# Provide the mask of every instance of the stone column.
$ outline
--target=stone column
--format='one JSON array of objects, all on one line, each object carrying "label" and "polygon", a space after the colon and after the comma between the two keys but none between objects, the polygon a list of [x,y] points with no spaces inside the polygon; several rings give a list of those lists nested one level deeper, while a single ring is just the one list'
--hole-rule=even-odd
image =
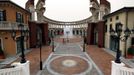
[{"label": "stone column", "polygon": [[80,35],[80,28],[78,31],[78,35]]},{"label": "stone column", "polygon": [[76,35],[76,30],[74,30],[74,35]]}]

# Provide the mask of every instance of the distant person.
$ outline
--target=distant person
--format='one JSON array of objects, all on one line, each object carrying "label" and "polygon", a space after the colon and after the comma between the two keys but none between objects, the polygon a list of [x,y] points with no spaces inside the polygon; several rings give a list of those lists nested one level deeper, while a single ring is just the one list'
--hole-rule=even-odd
[{"label": "distant person", "polygon": [[64,37],[63,40],[63,44],[65,44],[66,43]]}]

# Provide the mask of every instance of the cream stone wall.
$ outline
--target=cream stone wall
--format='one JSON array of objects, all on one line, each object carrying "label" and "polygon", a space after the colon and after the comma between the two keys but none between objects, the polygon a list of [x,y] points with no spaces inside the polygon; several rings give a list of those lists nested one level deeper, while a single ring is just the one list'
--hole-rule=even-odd
[{"label": "cream stone wall", "polygon": [[[121,29],[125,30],[127,23],[126,18],[127,14],[126,16],[127,13],[125,12],[121,12],[123,13],[116,14],[112,16],[107,18],[107,23],[106,21],[107,28],[107,32],[105,34],[105,48],[111,49],[110,48],[110,33],[109,35],[110,28],[110,24],[112,24],[113,29],[115,29],[115,25],[117,22],[121,22],[123,24],[123,28]],[[134,12],[128,12],[128,25],[129,29],[132,29],[134,25]],[[121,49],[123,56],[124,54],[125,46],[125,42],[124,41],[120,41],[120,51]],[[127,43],[126,49],[131,46],[131,39],[134,35],[132,35],[128,38]],[[119,16],[119,20],[116,20],[116,16]],[[110,18],[112,18],[112,20],[110,23]],[[124,35],[122,32],[122,37]]]}]

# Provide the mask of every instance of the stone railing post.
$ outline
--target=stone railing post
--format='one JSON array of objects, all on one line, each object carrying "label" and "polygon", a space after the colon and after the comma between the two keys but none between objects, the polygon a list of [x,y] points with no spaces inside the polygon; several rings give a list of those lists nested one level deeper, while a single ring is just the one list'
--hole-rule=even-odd
[{"label": "stone railing post", "polygon": [[115,63],[115,61],[111,61],[112,63],[111,75],[119,75],[117,73],[120,68],[125,66],[125,64],[123,63]]},{"label": "stone railing post", "polygon": [[30,66],[29,68],[30,62],[28,60],[26,63],[22,63],[18,62],[17,63],[13,63],[12,66],[20,66],[22,69],[22,75],[30,75]]}]

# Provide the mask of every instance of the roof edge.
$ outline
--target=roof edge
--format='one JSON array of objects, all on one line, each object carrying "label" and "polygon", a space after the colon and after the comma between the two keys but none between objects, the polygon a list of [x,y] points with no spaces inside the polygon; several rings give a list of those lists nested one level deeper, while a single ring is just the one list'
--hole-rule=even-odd
[{"label": "roof edge", "polygon": [[120,13],[128,11],[134,11],[134,7],[124,7],[122,8],[121,8],[113,12],[108,14],[103,17],[105,19],[108,17],[110,17],[118,13]]},{"label": "roof edge", "polygon": [[9,2],[14,5],[27,12],[30,14],[30,12],[24,8],[20,6],[14,2],[10,0],[0,0],[0,2]]}]

